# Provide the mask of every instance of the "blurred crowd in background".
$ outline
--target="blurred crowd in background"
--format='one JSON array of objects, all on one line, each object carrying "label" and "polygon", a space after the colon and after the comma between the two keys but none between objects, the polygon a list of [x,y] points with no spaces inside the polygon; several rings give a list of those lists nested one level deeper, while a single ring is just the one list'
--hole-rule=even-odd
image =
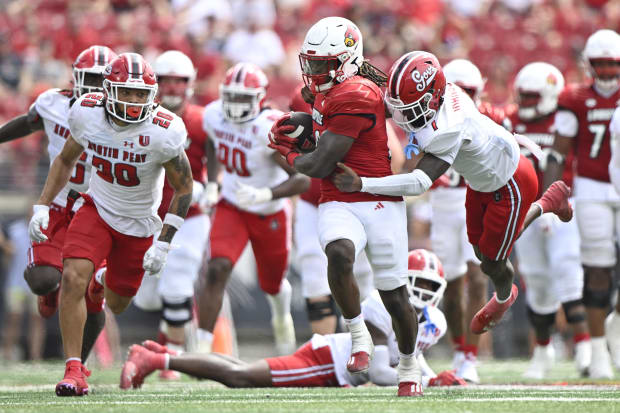
[{"label": "blurred crowd in background", "polygon": [[[131,51],[140,53],[150,62],[164,50],[177,49],[191,57],[198,72],[194,99],[196,103],[205,104],[216,98],[223,73],[233,62],[252,61],[265,70],[271,80],[267,98],[278,108],[287,109],[291,91],[301,80],[298,58],[299,49],[308,28],[320,18],[334,15],[346,17],[356,22],[364,36],[364,55],[376,66],[387,72],[392,62],[406,51],[431,50],[444,63],[455,58],[467,58],[477,65],[486,79],[485,100],[500,106],[512,103],[512,80],[517,71],[528,62],[542,60],[559,67],[568,82],[581,80],[583,73],[580,61],[580,54],[588,36],[601,26],[620,31],[620,2],[603,0],[230,0],[28,0],[0,0],[0,124],[25,112],[38,94],[51,87],[70,87],[71,64],[80,51],[94,44],[107,45],[119,53]],[[22,198],[37,196],[46,176],[49,164],[44,134],[3,144],[0,153],[0,197],[17,192]],[[425,247],[425,211],[419,209],[410,224],[411,246]],[[7,258],[13,247],[0,239],[0,249]],[[0,221],[6,222],[7,214],[0,210]]]}]

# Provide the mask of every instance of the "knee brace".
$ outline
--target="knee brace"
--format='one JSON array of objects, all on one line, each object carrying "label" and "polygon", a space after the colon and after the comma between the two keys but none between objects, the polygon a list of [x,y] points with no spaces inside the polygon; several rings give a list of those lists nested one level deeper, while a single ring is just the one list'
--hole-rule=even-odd
[{"label": "knee brace", "polygon": [[583,299],[583,303],[586,307],[606,309],[610,305],[611,293],[611,280],[608,281],[607,285],[603,286],[600,280],[594,280],[592,275],[586,270],[584,276]]},{"label": "knee brace", "polygon": [[554,325],[555,321],[555,313],[545,314],[541,314],[534,312],[528,305],[527,312],[528,318],[535,330],[546,329],[550,329]]},{"label": "knee brace", "polygon": [[163,297],[163,312],[162,317],[169,325],[178,327],[183,325],[192,319],[193,303],[191,298],[186,298],[179,300],[170,300]]},{"label": "knee brace", "polygon": [[325,318],[336,315],[335,301],[331,295],[329,295],[329,300],[327,301],[312,302],[308,299],[306,299],[306,306],[308,314],[309,321],[319,321]]},{"label": "knee brace", "polygon": [[580,322],[585,321],[586,317],[585,311],[576,310],[576,307],[583,305],[583,301],[581,299],[570,301],[569,302],[561,303],[565,314],[565,317],[568,323],[572,324]]}]

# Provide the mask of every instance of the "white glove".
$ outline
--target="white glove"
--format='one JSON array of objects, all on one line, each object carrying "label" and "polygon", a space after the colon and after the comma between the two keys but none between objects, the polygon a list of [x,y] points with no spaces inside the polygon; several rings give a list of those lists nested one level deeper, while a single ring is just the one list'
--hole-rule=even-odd
[{"label": "white glove", "polygon": [[555,214],[551,213],[543,213],[537,220],[538,226],[545,236],[552,236],[555,226],[558,224],[559,220]]},{"label": "white glove", "polygon": [[170,243],[162,241],[156,240],[150,248],[146,252],[143,259],[143,267],[147,275],[153,275],[158,276],[162,270],[166,262],[168,252],[170,251],[171,247]]},{"label": "white glove", "polygon": [[204,185],[200,182],[195,180],[193,181],[192,198],[192,204],[198,203],[201,199],[202,195],[205,190],[205,189]]},{"label": "white glove", "polygon": [[256,204],[261,203],[267,202],[272,200],[273,195],[271,189],[267,187],[257,188],[252,186],[246,185],[237,181],[236,183],[237,185],[235,193],[236,199],[239,206],[245,207]]},{"label": "white glove", "polygon": [[219,196],[218,183],[211,181],[209,181],[204,188],[198,201],[199,206],[203,209],[209,208],[218,203]]},{"label": "white glove", "polygon": [[48,229],[49,219],[49,206],[45,205],[33,205],[33,215],[29,223],[29,237],[32,242],[42,242],[48,240],[48,238],[42,231]]}]

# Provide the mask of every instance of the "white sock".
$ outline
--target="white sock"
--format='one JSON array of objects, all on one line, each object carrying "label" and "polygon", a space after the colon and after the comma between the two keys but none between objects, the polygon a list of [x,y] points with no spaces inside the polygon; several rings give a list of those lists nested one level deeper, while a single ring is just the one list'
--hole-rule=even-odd
[{"label": "white sock", "polygon": [[345,325],[351,329],[351,327],[353,327],[361,323],[363,324],[364,320],[363,315],[360,313],[359,315],[351,319],[348,319],[344,318]]},{"label": "white sock", "polygon": [[203,329],[198,329],[197,332],[198,340],[201,341],[205,341],[211,343],[213,342],[213,333]]},{"label": "white sock", "polygon": [[70,362],[71,361],[77,361],[81,362],[81,358],[77,357],[71,357],[67,359],[66,358],[66,363]]},{"label": "white sock", "polygon": [[591,337],[591,339],[592,353],[607,352],[607,342],[605,336],[600,336],[602,337]]},{"label": "white sock", "polygon": [[287,279],[283,279],[280,287],[280,291],[276,295],[271,295],[267,294],[267,299],[269,303],[271,310],[272,320],[276,320],[280,321],[284,319],[287,315],[290,315],[290,311],[292,295],[292,288],[290,284]]},{"label": "white sock", "polygon": [[405,369],[414,367],[416,364],[416,359],[414,353],[408,354],[404,354],[399,352],[399,364],[402,368],[406,368]]},{"label": "white sock", "polygon": [[164,366],[164,370],[168,370],[169,368],[170,354],[167,353],[164,355],[165,359]]}]

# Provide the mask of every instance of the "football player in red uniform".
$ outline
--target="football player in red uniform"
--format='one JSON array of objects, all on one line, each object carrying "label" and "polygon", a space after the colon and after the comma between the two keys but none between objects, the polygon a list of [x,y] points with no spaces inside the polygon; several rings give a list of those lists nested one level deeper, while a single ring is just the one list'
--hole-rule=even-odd
[{"label": "football player in red uniform", "polygon": [[276,148],[296,170],[312,177],[322,178],[318,221],[320,242],[328,260],[328,278],[331,291],[342,312],[352,338],[351,356],[347,365],[349,371],[355,373],[367,372],[374,353],[374,347],[361,313],[359,289],[353,273],[354,262],[361,251],[365,250],[373,270],[374,282],[398,332],[398,344],[401,354],[398,368],[399,396],[418,396],[422,394],[420,368],[414,356],[417,319],[414,311],[408,302],[406,285],[407,275],[407,226],[405,205],[401,196],[377,196],[361,193],[341,193],[330,180],[338,162],[343,162],[364,176],[379,177],[392,175],[387,140],[385,111],[380,86],[385,84],[386,76],[364,60],[362,34],[354,23],[341,17],[329,17],[321,20],[311,27],[306,36],[299,56],[304,80],[315,97],[312,110],[315,137],[319,143],[315,151],[303,155],[296,150],[295,140],[283,134],[291,131],[289,126],[281,126],[282,119],[274,124],[271,147]]},{"label": "football player in red uniform", "polygon": [[[576,175],[574,179],[574,196],[576,204],[576,215],[581,241],[581,261],[584,268],[584,282],[583,301],[586,307],[589,328],[592,339],[592,360],[589,372],[591,378],[611,378],[613,374],[605,334],[605,322],[612,294],[612,269],[616,263],[615,239],[618,235],[617,224],[620,219],[620,196],[615,191],[611,183],[608,168],[611,156],[610,134],[609,127],[611,118],[620,98],[620,35],[612,30],[599,30],[588,38],[583,53],[584,61],[590,75],[593,79],[581,84],[567,85],[559,97],[558,110],[555,116],[556,137],[548,157],[545,184],[561,177],[565,158],[572,148],[575,152]],[[609,321],[611,329],[620,338],[620,300]]]},{"label": "football player in red uniform", "polygon": [[[190,103],[196,71],[190,58],[180,51],[172,50],[163,53],[154,60],[153,68],[158,79],[158,90],[160,105],[181,117],[188,132],[185,150],[191,166],[194,183],[191,204],[184,222],[175,237],[175,244],[180,246],[169,252],[166,264],[160,277],[145,277],[134,301],[139,308],[149,311],[162,310],[162,317],[158,342],[178,351],[184,349],[186,324],[192,320],[194,287],[207,245],[210,220],[200,205],[213,206],[217,201],[217,188],[215,168],[216,162],[213,147],[202,127],[204,107]],[[174,192],[167,180],[164,184],[162,201],[159,207],[158,214],[163,221]],[[169,371],[162,371],[161,378],[176,378],[179,374]],[[212,170],[207,175],[207,168]],[[207,181],[208,175],[213,180]]]},{"label": "football player in red uniform", "polygon": [[[43,129],[48,137],[48,154],[52,163],[61,150],[69,134],[68,116],[70,108],[81,95],[88,93],[102,91],[103,73],[106,65],[117,56],[109,47],[96,45],[88,48],[80,53],[73,64],[73,90],[50,89],[39,95],[27,114],[18,116],[0,127],[0,143],[17,139]],[[69,220],[70,210],[74,200],[68,200],[69,191],[85,192],[88,188],[91,166],[83,155],[78,161],[66,186],[61,191],[50,206],[50,220],[46,234],[49,240],[39,243],[32,243],[28,253],[28,266],[24,273],[24,277],[33,293],[38,294],[38,310],[42,317],[48,318],[56,313],[61,276],[63,268],[62,249]],[[105,313],[86,296],[88,307],[88,314],[85,326],[81,361],[86,361],[89,353],[105,323]]]},{"label": "football player in red uniform", "polygon": [[[585,308],[582,301],[583,273],[579,255],[579,237],[576,219],[563,224],[556,216],[548,214],[540,218],[536,224],[525,230],[515,246],[520,272],[525,279],[528,316],[535,333],[536,341],[532,359],[525,377],[543,379],[554,364],[554,347],[549,343],[557,309],[562,306],[567,320],[574,333],[576,367],[582,375],[589,366],[591,358],[591,345],[585,318]],[[564,87],[564,78],[558,69],[548,63],[534,62],[523,67],[517,75],[514,85],[518,108],[508,114],[514,132],[527,137],[543,148],[543,152],[548,153],[553,145],[554,117],[560,92]],[[521,151],[535,166],[538,178],[540,197],[545,166],[545,158],[539,161],[530,151],[522,147]],[[568,186],[572,186],[572,168],[565,168],[563,180]]]}]

